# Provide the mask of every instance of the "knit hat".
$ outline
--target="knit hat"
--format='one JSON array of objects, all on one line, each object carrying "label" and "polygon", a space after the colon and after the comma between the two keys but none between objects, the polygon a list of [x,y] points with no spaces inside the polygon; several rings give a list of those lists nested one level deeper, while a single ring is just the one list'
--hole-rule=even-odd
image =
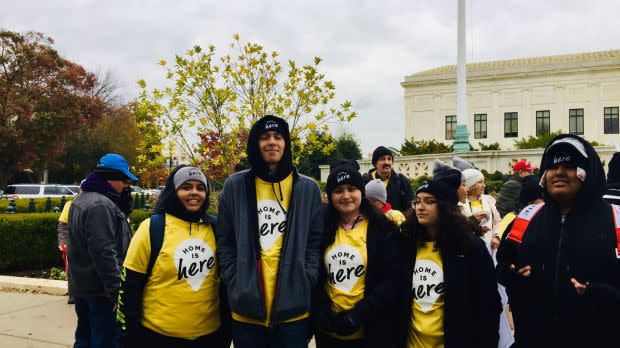
[{"label": "knit hat", "polygon": [[465,179],[466,183],[467,189],[469,189],[474,186],[477,182],[485,178],[484,177],[484,176],[479,170],[471,168],[463,171],[463,175]]},{"label": "knit hat", "polygon": [[[588,168],[588,157],[584,145],[577,139],[566,137],[555,141],[546,149],[544,156],[544,168],[549,169],[555,168],[560,165],[564,165],[569,167],[573,167],[577,169],[577,176],[582,182],[585,181],[586,175],[587,174],[585,170]],[[544,172],[541,178],[544,178],[545,174]]]},{"label": "knit hat", "polygon": [[375,199],[385,204],[387,200],[387,191],[385,186],[381,179],[375,179],[368,182],[365,187],[365,192],[366,198],[371,199],[369,198]]},{"label": "knit hat", "polygon": [[458,190],[458,188],[461,184],[462,177],[462,173],[458,169],[443,162],[439,160],[435,160],[434,164],[433,173],[433,180],[438,181],[442,181],[449,185],[450,187],[454,187],[455,190]]},{"label": "knit hat", "polygon": [[376,162],[382,157],[386,155],[393,156],[392,152],[387,148],[383,146],[379,146],[373,151],[372,160],[372,165],[376,167]]},{"label": "knit hat", "polygon": [[519,206],[522,207],[526,206],[530,202],[543,197],[543,189],[540,185],[538,176],[533,175],[522,178],[522,184],[519,199]]},{"label": "knit hat", "polygon": [[456,206],[458,203],[458,199],[457,192],[456,188],[452,187],[447,183],[443,181],[434,179],[422,182],[416,191],[416,195],[422,192],[430,193],[430,194],[434,195],[436,199],[447,203]]},{"label": "knit hat", "polygon": [[334,168],[330,173],[327,179],[326,186],[327,195],[329,200],[331,201],[331,195],[335,188],[340,185],[349,184],[357,188],[362,192],[362,196],[364,196],[364,186],[363,181],[358,169],[356,169],[353,165],[349,164],[344,164]]},{"label": "knit hat", "polygon": [[186,182],[191,180],[195,180],[200,182],[207,188],[209,187],[207,179],[205,174],[199,169],[195,167],[188,166],[179,169],[175,174],[173,180],[175,190],[178,190],[180,186],[181,186]]},{"label": "knit hat", "polygon": [[608,165],[607,182],[607,184],[618,183],[620,183],[620,152],[616,152],[612,157]]},{"label": "knit hat", "polygon": [[473,169],[474,167],[471,163],[457,156],[453,156],[452,161],[455,168],[461,171],[463,171],[466,169]]}]

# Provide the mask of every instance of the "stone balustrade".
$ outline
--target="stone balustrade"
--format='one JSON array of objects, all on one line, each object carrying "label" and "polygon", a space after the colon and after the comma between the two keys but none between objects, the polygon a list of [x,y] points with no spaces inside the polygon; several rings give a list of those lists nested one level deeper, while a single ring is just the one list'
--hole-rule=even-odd
[{"label": "stone balustrade", "polygon": [[[505,173],[512,173],[512,167],[514,163],[520,160],[527,160],[537,167],[540,165],[543,149],[529,149],[525,150],[476,151],[457,154],[460,157],[474,164],[476,168],[485,170],[491,173],[498,171]],[[425,175],[432,175],[433,164],[435,159],[438,159],[452,165],[453,153],[445,153],[443,154],[434,154],[410,156],[403,156],[395,157],[394,164],[394,168],[397,172],[402,173],[409,178],[416,178]],[[616,150],[611,146],[602,146],[595,148],[600,157],[606,171],[607,169],[607,164]],[[372,168],[372,164],[370,160],[359,160],[360,170],[363,173],[367,172]],[[320,165],[321,177],[321,181],[326,182],[329,172],[329,165]]]}]

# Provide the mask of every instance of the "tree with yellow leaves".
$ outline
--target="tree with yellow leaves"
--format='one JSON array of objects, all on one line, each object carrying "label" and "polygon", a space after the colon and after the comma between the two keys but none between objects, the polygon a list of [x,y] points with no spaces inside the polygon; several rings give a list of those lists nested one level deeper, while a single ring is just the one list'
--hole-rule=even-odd
[{"label": "tree with yellow leaves", "polygon": [[233,172],[235,164],[245,158],[245,144],[241,141],[255,121],[268,113],[285,118],[291,127],[290,131],[294,147],[298,150],[293,161],[298,162],[303,155],[317,151],[332,151],[323,147],[334,145],[322,143],[316,135],[316,131],[328,131],[328,124],[332,122],[350,122],[356,115],[349,100],[334,106],[335,86],[318,70],[322,59],[316,56],[311,63],[300,67],[295,61],[289,59],[285,65],[280,64],[278,51],[269,53],[258,43],[242,43],[239,35],[234,35],[229,54],[217,57],[215,46],[211,45],[206,49],[196,45],[181,55],[176,55],[174,65],[162,60],[158,63],[165,69],[168,85],[162,89],[149,89],[144,80],[138,81],[141,91],[138,101],[141,108],[149,111],[161,126],[164,136],[173,140],[177,148],[194,164],[208,170],[211,165],[222,167],[218,174],[225,178]]}]

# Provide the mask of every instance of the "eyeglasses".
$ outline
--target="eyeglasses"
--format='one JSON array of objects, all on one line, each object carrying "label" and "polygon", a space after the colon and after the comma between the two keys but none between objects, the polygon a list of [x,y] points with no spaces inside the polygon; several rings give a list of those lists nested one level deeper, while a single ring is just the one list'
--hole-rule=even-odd
[{"label": "eyeglasses", "polygon": [[437,203],[437,200],[433,199],[427,199],[425,200],[417,200],[414,202],[414,206],[419,206],[423,204],[427,206],[433,205]]}]

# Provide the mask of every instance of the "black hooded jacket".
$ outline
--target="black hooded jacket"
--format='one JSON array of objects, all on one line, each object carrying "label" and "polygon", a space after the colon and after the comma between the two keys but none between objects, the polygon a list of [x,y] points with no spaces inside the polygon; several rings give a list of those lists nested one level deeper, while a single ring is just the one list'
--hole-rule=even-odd
[{"label": "black hooded jacket", "polygon": [[[530,222],[525,231],[520,244],[505,238],[510,233],[505,233],[497,255],[497,270],[499,281],[506,287],[515,324],[515,347],[609,347],[618,345],[617,331],[620,320],[618,316],[620,309],[620,259],[616,257],[616,238],[612,212],[609,204],[602,199],[605,186],[604,172],[600,160],[593,147],[580,137],[571,135],[559,135],[550,144],[559,139],[571,137],[582,143],[587,153],[586,178],[576,198],[575,205],[565,216],[561,214],[557,203],[544,191],[545,205]],[[525,278],[508,270],[512,263],[518,268],[529,265],[532,269],[530,278]],[[571,283],[571,277],[588,286],[584,295],[579,295]],[[546,158],[551,155],[546,148],[541,163],[541,174],[546,170]],[[509,224],[507,232],[513,228]]]},{"label": "black hooded jacket", "polygon": [[[226,180],[219,198],[218,215],[218,223],[216,231],[218,264],[222,281],[226,285],[231,309],[235,314],[261,321],[282,322],[309,312],[310,308],[311,290],[318,280],[322,231],[322,210],[319,187],[315,181],[303,175],[298,174],[293,165],[290,138],[288,126],[283,119],[267,115],[258,120],[252,127],[248,140],[247,151],[251,168],[234,174]],[[270,183],[277,196],[280,189],[278,184],[292,173],[293,177],[292,191],[286,219],[286,229],[281,250],[276,289],[271,318],[267,318],[264,302],[260,264],[260,248],[255,177]],[[259,139],[261,134],[272,129],[283,135],[285,142],[285,149],[276,173],[271,173],[260,152]]]}]

